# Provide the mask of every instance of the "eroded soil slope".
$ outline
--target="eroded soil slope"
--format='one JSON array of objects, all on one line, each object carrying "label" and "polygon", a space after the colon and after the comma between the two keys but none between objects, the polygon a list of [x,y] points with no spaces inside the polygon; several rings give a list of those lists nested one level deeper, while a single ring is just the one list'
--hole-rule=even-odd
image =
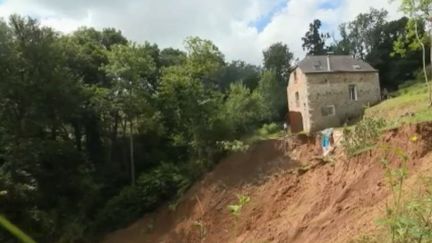
[{"label": "eroded soil slope", "polygon": [[[128,227],[109,234],[105,239],[104,243],[207,242],[216,243],[225,242],[346,242],[360,234],[374,231],[377,227],[374,221],[382,215],[385,204],[391,198],[384,177],[384,171],[380,162],[385,153],[381,145],[386,144],[393,148],[402,148],[409,157],[410,178],[407,183],[415,186],[416,178],[422,173],[427,173],[432,166],[432,123],[423,123],[392,130],[383,135],[377,147],[349,160],[338,147],[329,159],[324,161],[320,157],[319,145],[312,139],[293,138],[288,141],[289,150],[283,141],[268,141],[258,144],[246,153],[233,154],[223,161],[200,182],[195,184],[180,201],[175,211],[169,210],[166,205],[152,214],[146,215],[141,219]],[[250,197],[250,202],[243,207],[238,217],[232,215],[226,206],[237,202],[237,195],[244,195]],[[389,155],[394,165],[398,166],[399,161],[397,155]]]}]

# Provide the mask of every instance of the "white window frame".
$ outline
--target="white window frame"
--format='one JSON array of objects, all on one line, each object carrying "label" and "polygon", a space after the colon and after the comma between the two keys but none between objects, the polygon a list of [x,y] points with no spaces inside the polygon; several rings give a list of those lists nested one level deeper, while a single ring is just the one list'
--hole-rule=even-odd
[{"label": "white window frame", "polygon": [[[353,84],[349,84],[348,87],[349,97],[351,101],[356,101],[358,100],[358,96],[357,85]],[[352,95],[352,87],[354,92],[353,91],[354,98]]]}]

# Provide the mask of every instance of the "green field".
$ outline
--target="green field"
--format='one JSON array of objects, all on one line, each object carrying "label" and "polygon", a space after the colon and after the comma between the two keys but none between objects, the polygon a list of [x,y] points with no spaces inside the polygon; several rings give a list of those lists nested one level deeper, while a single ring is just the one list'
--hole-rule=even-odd
[{"label": "green field", "polygon": [[427,88],[424,83],[407,83],[406,85],[396,92],[391,94],[392,98],[386,100],[375,106],[366,109],[365,116],[367,117],[382,118],[386,120],[390,127],[395,127],[405,123],[415,123],[427,121],[432,121],[432,109],[428,104],[428,97]]}]

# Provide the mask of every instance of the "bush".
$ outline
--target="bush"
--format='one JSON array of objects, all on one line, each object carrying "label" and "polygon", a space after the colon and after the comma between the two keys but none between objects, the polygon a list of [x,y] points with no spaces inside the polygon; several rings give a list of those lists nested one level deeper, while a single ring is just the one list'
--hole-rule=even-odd
[{"label": "bush", "polygon": [[165,200],[175,197],[185,190],[190,184],[190,180],[185,176],[177,166],[168,163],[164,163],[151,171],[140,175],[135,186],[127,186],[117,195],[110,199],[102,210],[98,214],[96,221],[96,228],[103,231],[108,230],[112,230],[125,225],[142,216],[143,213],[153,210]]},{"label": "bush", "polygon": [[352,156],[359,152],[376,144],[377,141],[380,135],[382,130],[385,126],[385,122],[382,118],[377,120],[370,118],[364,118],[352,128],[344,128],[343,132],[343,136],[342,145],[346,153],[350,156]]},{"label": "bush", "polygon": [[392,200],[386,204],[386,213],[384,218],[379,221],[386,228],[380,238],[388,239],[387,242],[399,243],[412,242],[432,242],[432,193],[430,189],[432,188],[432,181],[431,177],[422,178],[419,184],[420,188],[419,193],[410,195],[410,198],[406,198],[407,193],[404,189],[406,180],[408,176],[408,165],[409,159],[402,148],[384,147],[385,154],[381,161],[385,170],[385,174],[392,196]]},{"label": "bush", "polygon": [[228,96],[224,104],[223,110],[221,114],[223,119],[227,122],[228,127],[230,127],[233,132],[233,137],[237,137],[246,134],[255,130],[260,122],[269,116],[267,109],[264,105],[264,99],[260,92],[250,91],[247,87],[240,83],[241,84],[231,84]]},{"label": "bush", "polygon": [[245,152],[249,149],[249,145],[239,140],[236,140],[232,141],[220,141],[216,143],[223,149],[223,150],[235,152]]},{"label": "bush", "polygon": [[258,128],[258,133],[260,136],[264,136],[264,137],[269,135],[274,134],[280,131],[281,129],[281,128],[278,124],[274,123],[270,123],[268,124],[264,124],[259,130]]}]

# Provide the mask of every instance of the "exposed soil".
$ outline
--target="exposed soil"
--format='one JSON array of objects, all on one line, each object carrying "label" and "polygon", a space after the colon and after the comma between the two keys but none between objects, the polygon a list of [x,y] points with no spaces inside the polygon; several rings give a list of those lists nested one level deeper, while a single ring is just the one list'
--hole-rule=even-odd
[{"label": "exposed soil", "polygon": [[[350,159],[343,154],[340,148],[336,148],[330,159],[322,160],[319,145],[314,139],[303,137],[291,138],[288,142],[275,140],[259,143],[246,153],[237,153],[220,162],[203,180],[195,184],[183,197],[175,210],[171,210],[166,206],[162,207],[126,228],[111,233],[104,239],[103,243],[147,243],[208,242],[212,243],[227,242],[249,243],[256,242],[348,242],[360,234],[371,232],[377,230],[376,219],[382,215],[386,204],[390,199],[390,194],[384,178],[384,171],[380,161],[387,152],[384,147],[401,148],[409,157],[409,175],[408,184],[415,188],[415,181],[420,174],[428,172],[432,167],[432,123],[424,123],[391,130],[384,134],[376,148]],[[237,195],[247,195],[251,200],[243,207],[237,217],[230,213],[226,206],[237,203]],[[398,166],[401,159],[391,151],[389,156],[393,166]],[[288,152],[284,153],[282,148],[287,148]]]}]

